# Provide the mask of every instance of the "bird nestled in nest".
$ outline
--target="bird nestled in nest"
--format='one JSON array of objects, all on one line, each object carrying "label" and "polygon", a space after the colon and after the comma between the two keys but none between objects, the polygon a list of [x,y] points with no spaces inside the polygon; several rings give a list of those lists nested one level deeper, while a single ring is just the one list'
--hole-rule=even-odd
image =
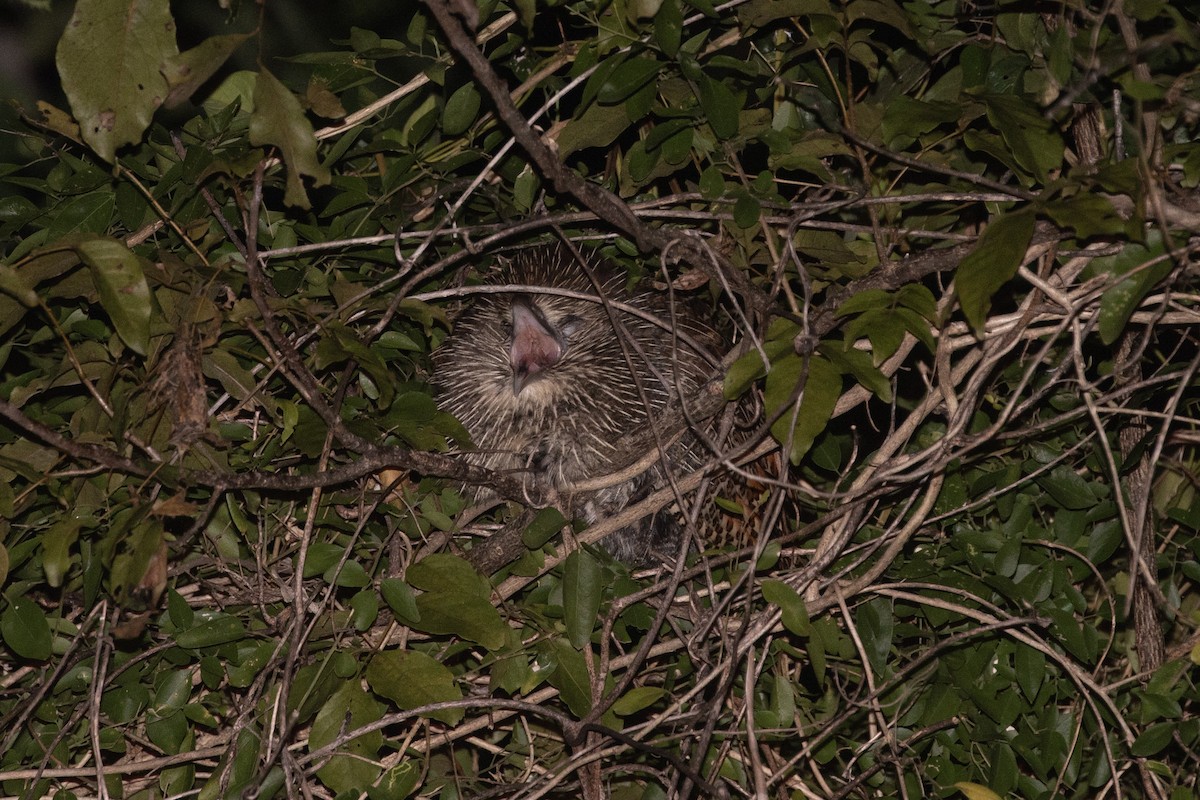
[{"label": "bird nestled in nest", "polygon": [[[535,501],[549,489],[564,493],[570,503],[569,511],[590,524],[611,516],[667,484],[667,469],[681,473],[698,467],[707,455],[695,434],[685,431],[648,470],[611,481],[597,480],[629,468],[655,447],[653,438],[637,452],[628,452],[630,437],[662,426],[684,402],[691,402],[716,369],[712,354],[722,347],[714,328],[689,306],[678,303],[672,313],[658,293],[626,290],[627,275],[591,253],[581,262],[564,246],[532,248],[514,257],[502,276],[503,283],[528,287],[520,292],[483,294],[457,318],[452,334],[434,355],[438,405],[456,416],[470,434],[475,448],[467,456],[473,463],[525,479]],[[606,537],[602,543],[614,557],[631,564],[643,564],[654,550],[675,553],[681,529],[672,510],[662,510]],[[599,488],[573,489],[584,482],[606,484]]]}]

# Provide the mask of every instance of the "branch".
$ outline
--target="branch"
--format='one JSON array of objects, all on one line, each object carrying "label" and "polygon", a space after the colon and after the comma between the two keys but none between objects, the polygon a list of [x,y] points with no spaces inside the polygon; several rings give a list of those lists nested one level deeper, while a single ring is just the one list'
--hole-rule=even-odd
[{"label": "branch", "polygon": [[[712,274],[712,257],[699,238],[645,225],[622,199],[565,168],[551,148],[540,139],[513,102],[507,88],[473,40],[446,0],[424,0],[451,46],[473,72],[478,86],[490,97],[498,116],[541,174],[558,192],[569,194],[602,219],[632,238],[640,250],[663,252],[670,246],[680,251],[684,261],[708,274]],[[751,299],[759,309],[769,308],[769,302],[738,270],[726,269],[726,273],[740,293]]]}]

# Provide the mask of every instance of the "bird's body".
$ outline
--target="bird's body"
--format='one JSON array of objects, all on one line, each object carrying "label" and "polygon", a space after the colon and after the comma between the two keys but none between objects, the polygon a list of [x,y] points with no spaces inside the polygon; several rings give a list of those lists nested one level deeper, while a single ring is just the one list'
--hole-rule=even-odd
[{"label": "bird's body", "polygon": [[[685,469],[699,464],[698,443],[687,435],[670,446],[665,460],[638,475],[598,489],[571,492],[573,487],[625,469],[648,451],[628,453],[629,437],[660,423],[669,410],[694,397],[713,369],[694,343],[710,346],[716,342],[711,329],[691,313],[676,311],[673,329],[661,327],[620,305],[657,317],[653,295],[625,291],[626,275],[592,257],[585,268],[564,248],[537,248],[515,258],[505,281],[530,287],[528,292],[481,295],[456,321],[453,334],[434,356],[439,405],[454,414],[470,433],[475,449],[468,456],[473,462],[497,471],[525,476],[535,497],[543,489],[566,490],[574,506],[570,510],[590,524],[619,511],[666,483],[666,468]],[[638,564],[677,527],[667,511],[652,519],[640,521],[607,538],[603,544],[619,559]],[[554,290],[605,298],[609,303],[554,294]]]}]

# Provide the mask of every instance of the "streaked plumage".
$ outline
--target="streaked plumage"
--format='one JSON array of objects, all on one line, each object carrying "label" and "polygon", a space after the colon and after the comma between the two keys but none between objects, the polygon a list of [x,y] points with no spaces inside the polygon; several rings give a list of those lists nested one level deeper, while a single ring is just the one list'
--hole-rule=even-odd
[{"label": "streaked plumage", "polygon": [[[624,350],[604,305],[594,301],[530,292],[479,296],[456,321],[453,333],[434,356],[439,405],[456,416],[471,434],[476,449],[468,458],[494,470],[526,474],[534,489],[549,486],[560,489],[628,467],[619,449],[624,437],[644,430],[682,397],[691,398],[713,370],[705,358],[660,326],[609,306],[628,338]],[[597,287],[566,249],[557,247],[529,250],[514,259],[502,282],[597,295]],[[623,508],[666,483],[662,465],[616,486],[574,495],[571,511],[591,524]],[[669,511],[607,537],[603,544],[619,559],[639,563],[677,529]],[[625,291],[626,275],[592,256],[588,264],[602,296],[656,314],[653,295]],[[674,323],[692,339],[710,347],[717,342],[712,330],[693,314],[677,308]],[[686,469],[700,463],[694,438],[686,437],[667,452],[672,468]]]}]

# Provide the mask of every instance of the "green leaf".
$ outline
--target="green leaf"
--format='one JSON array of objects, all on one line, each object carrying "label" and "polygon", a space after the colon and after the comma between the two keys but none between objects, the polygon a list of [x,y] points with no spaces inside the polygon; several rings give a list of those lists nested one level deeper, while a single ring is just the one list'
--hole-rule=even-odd
[{"label": "green leaf", "polygon": [[902,344],[907,329],[904,321],[894,308],[865,311],[845,327],[846,349],[851,349],[854,341],[865,336],[871,344],[871,359],[874,364],[881,364],[892,356]]},{"label": "green leaf", "polygon": [[24,597],[9,597],[7,606],[0,615],[0,633],[6,645],[20,658],[36,661],[43,661],[51,655],[52,636],[49,624],[43,611],[35,602]]},{"label": "green leaf", "polygon": [[202,371],[205,376],[217,380],[225,391],[239,401],[246,401],[254,397],[262,398],[261,393],[255,394],[256,382],[252,373],[241,365],[235,356],[223,349],[217,348],[205,354],[202,364]]},{"label": "green leaf", "polygon": [[1148,235],[1146,245],[1128,242],[1116,256],[1097,259],[1090,265],[1090,271],[1099,274],[1108,274],[1116,278],[1129,275],[1117,281],[1103,293],[1100,306],[1099,329],[1104,344],[1112,344],[1121,336],[1133,314],[1146,296],[1173,269],[1173,261],[1163,257],[1165,253],[1161,235],[1156,231]]},{"label": "green leaf", "polygon": [[799,409],[794,410],[792,400],[804,368],[804,359],[794,353],[787,355],[775,362],[767,375],[764,398],[768,409],[774,414],[785,408],[783,415],[771,426],[771,435],[782,444],[790,443],[789,458],[793,464],[798,464],[815,440],[825,429],[842,391],[842,374],[828,361],[816,355],[808,359],[806,380]]},{"label": "green leaf", "polygon": [[1086,555],[1088,560],[1098,565],[1107,562],[1125,541],[1125,536],[1119,520],[1112,519],[1104,521],[1094,526],[1087,540]]},{"label": "green leaf", "polygon": [[[393,800],[409,797],[420,784],[425,771],[417,760],[400,761],[385,771],[383,775],[370,786],[365,787],[366,794],[369,800]],[[269,797],[265,792],[259,791],[259,797]]]},{"label": "green leaf", "polygon": [[889,102],[884,112],[882,123],[882,135],[890,147],[902,149],[907,147],[911,141],[942,126],[957,122],[963,111],[962,105],[958,103],[921,101],[902,95]]},{"label": "green leaf", "polygon": [[472,83],[466,83],[455,91],[446,102],[442,117],[443,134],[447,136],[456,136],[467,130],[474,122],[478,115],[481,103],[481,97]]},{"label": "green leaf", "polygon": [[179,632],[175,638],[175,642],[181,647],[188,649],[200,649],[242,640],[246,635],[245,626],[240,618],[226,614],[219,614],[214,617],[202,622],[187,630]]},{"label": "green leaf", "polygon": [[896,298],[900,305],[917,313],[926,320],[930,322],[936,322],[938,317],[937,302],[929,288],[919,284],[906,284],[896,294]]},{"label": "green leaf", "polygon": [[192,684],[192,676],[189,670],[173,670],[158,678],[160,682],[154,699],[152,708],[155,712],[164,715],[182,708],[190,700]]},{"label": "green leaf", "polygon": [[439,591],[461,593],[486,600],[490,596],[491,587],[486,578],[478,573],[471,564],[461,557],[446,553],[434,553],[411,565],[406,572],[407,581],[415,588],[430,591]]},{"label": "green leaf", "polygon": [[[242,688],[250,686],[259,678],[264,668],[276,654],[274,642],[265,640],[256,646],[243,639],[235,643],[240,659],[235,663],[226,662],[222,670],[223,676],[227,678],[231,686]],[[302,696],[302,694],[291,695],[291,702]],[[292,684],[303,686],[303,681]],[[303,674],[298,673],[297,678]]]},{"label": "green leaf", "polygon": [[1165,722],[1151,725],[1138,736],[1131,746],[1131,753],[1135,756],[1142,758],[1153,756],[1159,753],[1169,745],[1174,737],[1179,727],[1179,723]]},{"label": "green leaf", "polygon": [[663,64],[652,58],[646,57],[634,57],[620,64],[610,72],[600,87],[597,96],[597,101],[603,105],[614,105],[622,102],[651,80],[662,69]]},{"label": "green leaf", "polygon": [[905,12],[901,4],[884,0],[852,0],[846,6],[846,17],[851,23],[865,20],[874,25],[885,24],[910,37],[914,35]]},{"label": "green leaf", "polygon": [[655,16],[653,32],[655,41],[667,57],[672,59],[676,57],[680,48],[683,19],[682,9],[679,0],[664,0]]},{"label": "green leaf", "polygon": [[878,673],[884,674],[888,672],[888,657],[893,645],[895,628],[894,619],[894,612],[889,602],[881,597],[858,606],[854,615],[859,635],[869,660]]},{"label": "green leaf", "polygon": [[882,289],[866,289],[856,293],[837,307],[835,314],[838,318],[873,310],[887,310],[893,307],[893,298],[892,294]]},{"label": "green leaf", "polygon": [[594,147],[606,148],[633,124],[624,105],[606,106],[595,103],[586,109],[581,116],[570,121],[557,136],[557,141],[560,157],[564,157],[579,150]]},{"label": "green leaf", "polygon": [[758,222],[761,214],[761,204],[758,199],[748,194],[742,194],[735,202],[733,210],[733,220],[738,227],[745,229],[753,228]]},{"label": "green leaf", "polygon": [[[382,717],[383,710],[378,702],[365,692],[358,681],[346,681],[322,707],[315,718],[308,739],[309,751],[315,751],[343,737],[346,733],[373,723]],[[321,782],[336,792],[355,790],[370,784],[379,776],[382,768],[375,763],[383,743],[382,733],[376,730],[356,737],[340,745],[333,756],[318,770],[317,775]]]},{"label": "green leaf", "polygon": [[[730,401],[742,395],[754,381],[767,374],[758,348],[751,348],[747,353],[737,359],[731,366],[725,377],[723,391],[725,398]],[[772,330],[770,339],[763,343],[763,350],[771,363],[794,352],[793,338],[799,332],[799,328],[788,323],[786,329]]]},{"label": "green leaf", "polygon": [[320,164],[317,155],[317,144],[313,129],[297,98],[265,68],[258,75],[254,93],[254,111],[251,117],[249,135],[251,143],[257,146],[272,145],[278,147],[287,166],[287,184],[284,201],[289,205],[305,209],[312,207],[300,176],[310,176],[318,186],[326,184],[331,180],[330,169]]},{"label": "green leaf", "polygon": [[604,585],[602,580],[604,572],[599,562],[585,550],[580,548],[571,552],[565,561],[563,575],[563,609],[568,638],[576,649],[583,649],[590,640],[596,623]]},{"label": "green leaf", "polygon": [[1003,800],[1000,795],[983,785],[970,782],[957,782],[952,785],[965,795],[968,800]]},{"label": "green leaf", "polygon": [[57,47],[56,61],[62,84],[85,141],[107,162],[114,162],[116,148],[140,141],[156,110],[167,96],[167,82],[160,70],[164,62],[178,54],[174,33],[175,25],[167,0],[79,0]]},{"label": "green leaf", "polygon": [[164,534],[160,518],[129,514],[127,527],[124,523],[116,523],[108,533],[108,545],[114,549],[108,581],[112,595],[120,603],[127,606],[139,606],[144,603],[147,596],[143,583],[152,559],[162,546]]},{"label": "green leaf", "polygon": [[749,29],[761,27],[776,20],[813,14],[833,15],[828,0],[751,0],[737,7],[737,13],[740,24]]},{"label": "green leaf", "polygon": [[1059,609],[1049,609],[1048,613],[1053,623],[1053,630],[1069,652],[1084,663],[1088,663],[1095,653],[1095,643],[1086,630],[1087,622],[1082,625],[1070,612]]},{"label": "green leaf", "polygon": [[332,542],[313,542],[308,549],[305,556],[303,577],[307,579],[319,575],[336,566],[341,559],[345,549],[341,546]]},{"label": "green leaf", "polygon": [[402,621],[412,623],[419,622],[420,616],[416,602],[416,596],[407,583],[397,578],[386,578],[380,581],[380,593],[389,607]]},{"label": "green leaf", "polygon": [[725,84],[712,78],[705,74],[701,74],[697,82],[699,102],[715,135],[720,139],[727,140],[737,135],[739,128],[739,116],[741,109],[741,104],[737,97]]},{"label": "green leaf", "polygon": [[550,507],[548,508],[540,509],[522,534],[522,540],[526,547],[532,550],[540,548],[552,538],[567,524],[567,520],[558,509]]},{"label": "green leaf", "polygon": [[787,629],[796,635],[806,637],[812,633],[806,605],[802,597],[789,585],[781,581],[772,579],[765,579],[759,584],[764,598],[769,602],[780,607],[782,614],[782,622]]},{"label": "green leaf", "polygon": [[[409,710],[429,704],[462,699],[463,695],[450,670],[426,654],[414,651],[389,650],[380,653],[372,658],[365,672],[366,681],[373,691],[393,701],[400,709]],[[459,708],[453,708],[427,712],[421,715],[453,725],[462,720],[466,710]]]},{"label": "green leaf", "polygon": [[169,754],[176,754],[182,751],[190,730],[187,718],[181,712],[175,712],[161,717],[151,714],[144,725],[147,738],[159,749]]},{"label": "green leaf", "polygon": [[614,702],[612,709],[618,716],[626,716],[634,714],[652,705],[662,698],[668,695],[667,691],[661,687],[653,686],[639,686],[631,689]]},{"label": "green leaf", "polygon": [[74,246],[83,262],[90,268],[99,293],[101,304],[111,319],[120,338],[132,350],[140,355],[146,355],[149,344],[151,309],[150,291],[144,275],[142,260],[120,242],[107,238],[85,240]]},{"label": "green leaf", "polygon": [[955,285],[964,314],[977,335],[982,335],[993,295],[1015,275],[1024,258],[1033,234],[1035,217],[1030,211],[1019,211],[1000,216],[988,225],[975,249],[963,259],[956,272]]},{"label": "green leaf", "polygon": [[722,197],[725,192],[725,181],[720,169],[715,166],[710,166],[702,172],[698,182],[698,187],[702,196],[706,199],[716,199]]},{"label": "green leaf", "polygon": [[47,232],[52,241],[88,233],[101,235],[107,232],[115,209],[115,193],[99,189],[69,199],[62,204],[48,226]]},{"label": "green leaf", "polygon": [[1065,147],[1062,140],[1039,111],[1022,98],[1012,94],[993,94],[982,97],[988,109],[988,118],[1003,137],[1013,157],[1030,174],[1038,180],[1044,182],[1051,171],[1057,170],[1061,165]]},{"label": "green leaf", "polygon": [[1018,685],[1028,701],[1032,703],[1036,701],[1038,691],[1046,677],[1046,655],[1038,649],[1022,644],[1017,644],[1014,659],[1014,665],[1015,677]]},{"label": "green leaf", "polygon": [[591,686],[584,656],[563,639],[555,639],[546,643],[543,648],[553,661],[556,666],[548,678],[549,683],[560,691],[563,700],[574,715],[579,718],[586,716],[591,710],[592,706]]},{"label": "green leaf", "polygon": [[348,560],[339,567],[335,564],[325,571],[322,577],[324,581],[340,587],[361,588],[370,585],[371,579],[362,565],[354,560]]},{"label": "green leaf", "polygon": [[453,634],[477,643],[490,650],[498,649],[505,644],[507,628],[497,611],[486,598],[457,592],[441,591],[431,591],[417,596],[417,605],[420,621],[411,623],[413,628],[434,634]]},{"label": "green leaf", "polygon": [[237,792],[258,774],[258,761],[260,751],[261,741],[254,726],[244,727],[222,757],[212,777],[206,782],[198,796],[198,800],[223,800],[228,797],[230,792]]},{"label": "green leaf", "polygon": [[1080,240],[1107,235],[1120,235],[1125,231],[1127,223],[1116,211],[1109,199],[1101,195],[1088,192],[1082,192],[1069,198],[1048,203],[1043,207],[1043,211],[1059,226],[1073,228]]},{"label": "green leaf", "polygon": [[498,658],[494,663],[490,671],[488,685],[491,692],[501,692],[511,695],[515,695],[535,677],[527,657],[521,653],[511,656]]},{"label": "green leaf", "polygon": [[1055,502],[1067,509],[1086,509],[1095,505],[1096,498],[1089,485],[1083,477],[1067,466],[1063,465],[1042,476],[1038,480],[1038,484],[1048,492]]}]

